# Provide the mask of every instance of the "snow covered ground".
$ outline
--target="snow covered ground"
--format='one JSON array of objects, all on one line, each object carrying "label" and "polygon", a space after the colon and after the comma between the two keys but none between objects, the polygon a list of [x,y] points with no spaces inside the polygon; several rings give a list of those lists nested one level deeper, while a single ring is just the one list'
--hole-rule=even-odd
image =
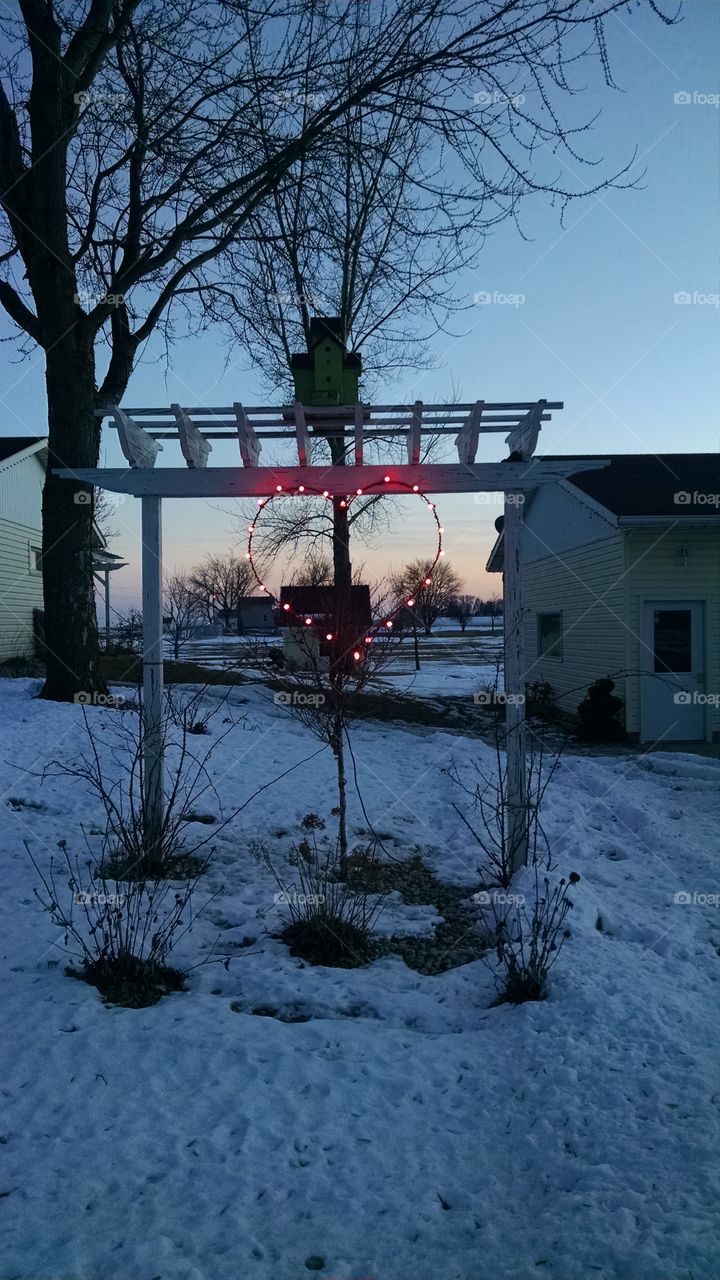
[{"label": "snow covered ground", "polygon": [[[502,643],[501,620],[494,633],[490,631],[490,620],[486,626],[469,626],[464,634],[448,620],[439,620],[436,631],[429,637],[422,635],[419,640],[421,670],[415,671],[413,636],[404,637],[389,665],[378,679],[377,686],[416,697],[430,698],[450,696],[471,698],[488,684],[502,689],[502,672],[498,667]],[[281,636],[259,636],[245,639],[234,636],[220,637],[187,642],[182,647],[181,658],[214,670],[231,669],[241,671],[249,678],[263,678],[257,671],[259,651],[282,644]],[[171,643],[166,640],[166,656],[171,657]],[[471,619],[471,623],[485,623],[483,619]]]},{"label": "snow covered ground", "polygon": [[[266,934],[276,924],[275,883],[248,851],[252,839],[264,839],[281,862],[306,811],[331,816],[333,764],[314,738],[260,685],[233,688],[201,746],[228,730],[212,761],[213,778],[225,812],[232,810],[266,781],[298,765],[222,831],[197,903],[215,893],[205,916],[181,944],[180,963],[195,964],[213,945],[231,961],[194,968],[188,990],[141,1011],[104,1005],[95,989],[65,977],[62,941],[33,896],[35,877],[23,840],[45,868],[60,838],[81,855],[101,826],[101,813],[82,783],[35,776],[50,759],[75,761],[85,746],[81,709],[32,700],[37,682],[0,680],[2,1004],[3,1054],[0,1142],[0,1278],[9,1280],[298,1280],[314,1272],[331,1280],[710,1280],[718,1276],[718,1166],[720,1097],[718,847],[720,762],[687,755],[565,757],[547,793],[546,824],[559,870],[580,873],[568,940],[544,1003],[492,1007],[493,976],[480,960],[427,978],[393,956],[356,970],[311,968]],[[473,760],[490,766],[491,752],[480,741],[405,725],[360,723],[352,733],[366,811],[394,857],[420,853],[444,879],[472,888],[479,882],[477,851],[451,804],[460,797],[442,771],[452,760],[469,779]],[[433,908],[406,907],[393,895],[391,925],[406,932],[433,928]],[[109,759],[120,712],[89,708],[102,759]],[[350,821],[357,840],[368,830],[355,796]],[[307,1022],[288,1022],[251,1012],[268,1005]]]}]

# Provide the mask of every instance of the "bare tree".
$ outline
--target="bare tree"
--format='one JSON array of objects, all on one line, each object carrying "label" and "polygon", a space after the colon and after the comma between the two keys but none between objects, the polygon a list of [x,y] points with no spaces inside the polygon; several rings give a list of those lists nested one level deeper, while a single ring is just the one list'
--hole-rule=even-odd
[{"label": "bare tree", "polygon": [[[577,136],[584,126],[562,123],[559,99],[573,90],[567,74],[580,57],[595,57],[611,80],[602,19],[637,6],[628,0],[396,0],[380,5],[293,3],[288,0],[168,0],[160,6],[149,0],[22,0],[0,16],[2,87],[0,91],[0,205],[5,249],[0,252],[0,302],[20,332],[24,350],[39,346],[45,355],[50,457],[43,506],[43,561],[46,631],[46,697],[70,701],[76,692],[102,689],[92,585],[92,507],[83,488],[60,480],[55,469],[96,467],[100,436],[95,410],[122,399],[140,348],[159,325],[168,342],[201,296],[224,278],[216,259],[234,245],[257,240],[256,216],[284,185],[307,191],[314,156],[342,145],[350,113],[363,111],[373,148],[373,120],[415,121],[424,141],[425,173],[415,184],[429,216],[456,196],[460,207],[492,209],[494,222],[515,215],[523,195],[543,191],[566,201],[586,196],[611,181],[621,186],[628,168],[590,184],[563,185],[552,165],[560,148],[578,165]],[[451,155],[458,181],[444,184],[435,167]],[[662,18],[657,0],[645,1]]]},{"label": "bare tree", "polygon": [[473,595],[465,594],[460,594],[449,601],[446,610],[447,616],[457,621],[463,634],[475,612],[476,599]]},{"label": "bare tree", "polygon": [[105,491],[99,489],[94,491],[94,522],[106,540],[119,536],[118,531],[114,526],[114,520],[116,513],[116,504],[113,500],[114,496]]},{"label": "bare tree", "polygon": [[441,560],[433,567],[430,561],[419,559],[408,564],[403,570],[391,576],[391,586],[398,600],[408,597],[414,599],[413,611],[422,623],[426,634],[429,635],[436,620],[446,612],[460,591],[462,584],[460,577],[446,560]]},{"label": "bare tree", "polygon": [[194,625],[201,619],[202,613],[197,594],[189,576],[176,570],[171,574],[165,576],[163,587],[163,623],[164,631],[171,641],[174,660],[179,659],[181,649],[191,637]]},{"label": "bare tree", "polygon": [[203,563],[193,569],[189,576],[189,585],[199,612],[208,621],[213,621],[217,615],[221,616],[225,630],[231,631],[234,617],[237,630],[239,603],[248,593],[255,581],[248,562],[229,553],[223,556],[208,555]]},{"label": "bare tree", "polygon": [[318,548],[313,547],[293,575],[292,581],[295,586],[325,586],[331,584],[333,579],[332,565],[328,557],[324,555]]},{"label": "bare tree", "polygon": [[[347,825],[347,766],[346,747],[350,747],[350,726],[361,710],[360,698],[391,660],[397,641],[390,630],[381,629],[378,635],[379,599],[373,602],[373,622],[368,630],[359,629],[355,614],[344,620],[339,617],[338,597],[336,593],[332,627],[327,643],[328,653],[324,656],[312,630],[301,626],[294,629],[295,638],[304,659],[301,665],[287,668],[282,677],[284,698],[278,699],[322,741],[330,747],[335,761],[338,798],[338,870],[343,877],[347,871],[348,842]],[[352,637],[350,648],[342,649],[347,637]]]}]

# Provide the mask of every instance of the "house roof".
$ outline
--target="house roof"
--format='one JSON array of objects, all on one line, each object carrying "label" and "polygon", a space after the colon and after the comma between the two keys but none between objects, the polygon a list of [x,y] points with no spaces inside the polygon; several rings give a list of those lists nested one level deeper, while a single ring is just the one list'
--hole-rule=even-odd
[{"label": "house roof", "polygon": [[[290,585],[281,587],[280,598],[281,605],[288,603],[295,613],[311,616],[333,616],[335,609],[336,588],[332,585],[322,586],[297,586]],[[369,585],[352,585],[351,592],[351,606],[354,624],[364,628],[370,624],[372,617]]]},{"label": "house roof", "polygon": [[[652,454],[609,455],[609,465],[602,469],[575,473],[564,479],[563,484],[574,488],[615,517],[618,524],[648,521],[706,521],[720,518],[720,454],[716,453]],[[494,521],[498,535],[486,564],[487,572],[501,572],[503,568],[503,516]],[[542,461],[594,461],[603,455],[542,455]]]},{"label": "house roof", "polygon": [[0,436],[0,463],[10,459],[29,450],[35,452],[47,445],[47,437],[17,436]]},{"label": "house roof", "polygon": [[[641,454],[615,455],[610,457],[610,465],[603,469],[576,473],[567,478],[567,482],[620,518],[635,517],[675,517],[720,516],[720,497],[717,505],[701,499],[720,493],[720,453],[680,453],[655,455]],[[603,455],[569,455],[575,461],[591,461]],[[543,461],[567,460],[568,455],[543,455]]]}]

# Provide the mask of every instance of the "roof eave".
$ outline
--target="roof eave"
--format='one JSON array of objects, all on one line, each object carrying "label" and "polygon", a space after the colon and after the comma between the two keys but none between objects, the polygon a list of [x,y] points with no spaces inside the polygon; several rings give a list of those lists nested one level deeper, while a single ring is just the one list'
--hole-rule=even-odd
[{"label": "roof eave", "polygon": [[48,438],[43,438],[34,442],[26,448],[19,451],[0,461],[0,470],[3,470],[34,455],[44,453],[47,457],[48,447]]},{"label": "roof eave", "polygon": [[643,526],[681,525],[720,527],[720,511],[716,511],[714,515],[686,515],[682,510],[676,513],[661,515],[627,516],[618,517],[617,523],[620,528]]}]

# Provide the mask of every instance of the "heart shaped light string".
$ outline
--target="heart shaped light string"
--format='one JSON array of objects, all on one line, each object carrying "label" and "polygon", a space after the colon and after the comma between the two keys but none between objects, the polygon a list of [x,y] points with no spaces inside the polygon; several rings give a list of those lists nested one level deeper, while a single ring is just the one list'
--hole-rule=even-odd
[{"label": "heart shaped light string", "polygon": [[[374,492],[382,492],[384,485],[391,483],[402,486],[405,491],[420,498],[431,512],[436,525],[437,539],[435,554],[425,575],[418,583],[414,592],[372,626],[363,637],[362,644],[369,645],[377,635],[392,630],[396,618],[404,607],[412,608],[415,604],[415,598],[423,588],[431,584],[433,571],[444,552],[442,544],[443,527],[440,523],[435,504],[422,492],[417,484],[413,485],[385,475],[382,481],[375,482],[363,489],[357,489],[354,494],[342,496],[340,505],[348,509],[360,498]],[[295,618],[297,626],[312,626],[313,618],[298,612],[287,602],[281,603],[262,580],[255,566],[253,544],[258,525],[265,510],[272,502],[289,497],[316,497],[332,502],[336,496],[326,489],[321,490],[302,484],[289,490],[278,484],[274,493],[258,499],[258,511],[248,527],[248,536],[246,558],[260,591],[272,601],[277,609],[287,616],[288,624],[292,626]],[[355,648],[352,657],[357,661],[362,661],[363,649]],[[325,638],[330,641],[336,638],[329,632]]]}]

